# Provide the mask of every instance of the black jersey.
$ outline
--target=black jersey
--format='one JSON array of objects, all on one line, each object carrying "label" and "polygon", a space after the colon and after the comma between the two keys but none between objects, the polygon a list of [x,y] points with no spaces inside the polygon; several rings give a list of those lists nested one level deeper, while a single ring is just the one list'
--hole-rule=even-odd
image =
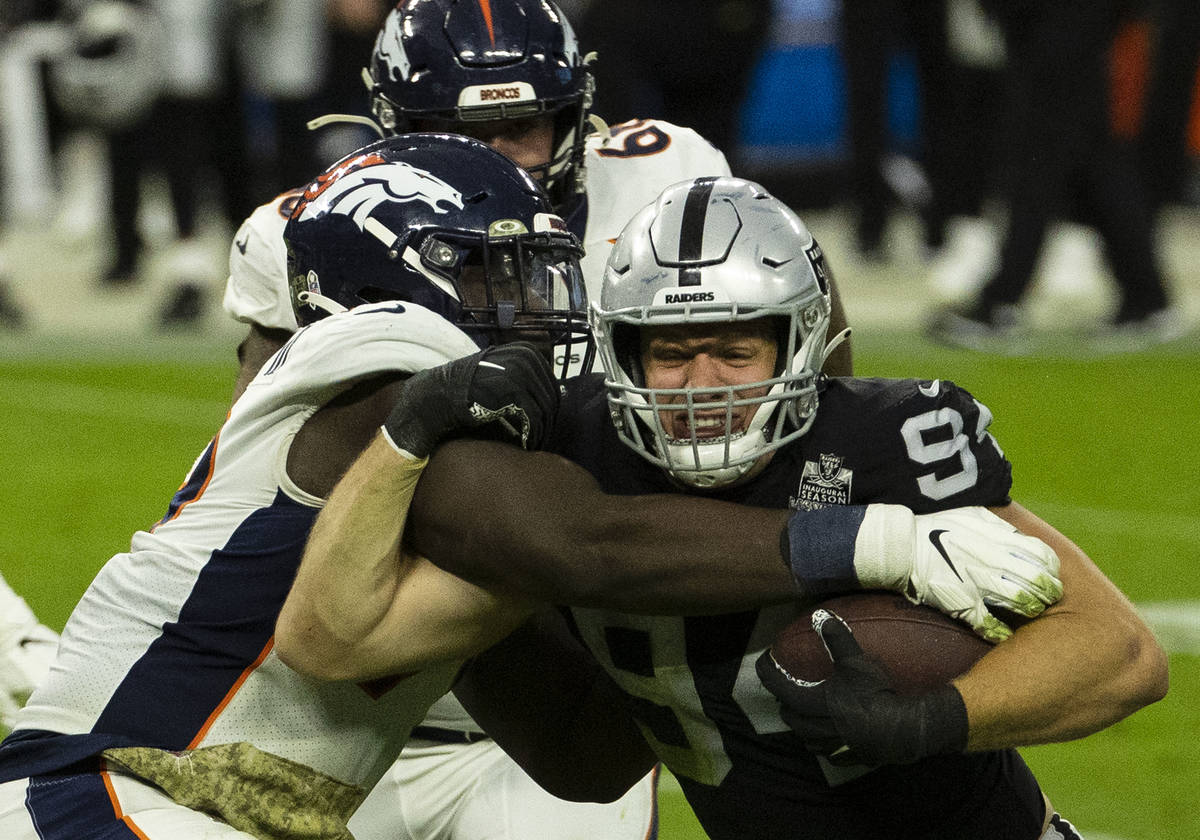
[{"label": "black jersey", "polygon": [[[719,616],[655,617],[576,607],[570,611],[582,639],[631,700],[631,708],[653,750],[678,779],[694,811],[712,840],[755,838],[975,838],[1033,840],[1040,831],[1044,802],[1035,779],[1015,750],[940,757],[911,765],[885,767],[850,778],[809,754],[780,718],[776,699],[758,682],[753,663],[781,628],[798,616],[801,605],[790,604]],[[999,505],[1007,502],[1012,469],[989,432],[990,412],[965,391],[948,382],[846,378],[823,381],[817,418],[806,435],[777,451],[763,472],[746,485],[704,495],[761,507],[808,509],[835,504],[900,503],[920,513],[964,505]],[[682,491],[667,476],[617,439],[599,375],[572,380],[549,447],[589,469],[607,493],[626,495]],[[737,557],[730,558],[730,575],[737,574]]]}]

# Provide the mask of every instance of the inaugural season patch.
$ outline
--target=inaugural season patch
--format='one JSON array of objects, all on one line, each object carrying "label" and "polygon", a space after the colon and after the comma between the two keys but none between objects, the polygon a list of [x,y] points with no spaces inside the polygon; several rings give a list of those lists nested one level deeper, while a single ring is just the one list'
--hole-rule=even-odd
[{"label": "inaugural season patch", "polygon": [[803,468],[800,484],[796,495],[789,498],[789,507],[801,510],[812,510],[833,505],[846,505],[850,503],[850,497],[853,471],[843,466],[843,456],[822,453],[817,461],[806,461]]}]

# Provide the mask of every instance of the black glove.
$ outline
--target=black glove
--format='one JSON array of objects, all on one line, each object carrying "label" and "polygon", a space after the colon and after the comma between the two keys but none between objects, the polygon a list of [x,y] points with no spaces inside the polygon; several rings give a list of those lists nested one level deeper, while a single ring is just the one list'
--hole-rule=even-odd
[{"label": "black glove", "polygon": [[898,696],[881,666],[865,655],[844,621],[834,613],[819,609],[813,613],[813,626],[823,640],[834,666],[831,677],[814,683],[794,678],[775,660],[769,648],[756,660],[756,671],[763,684],[782,704],[781,717],[800,736],[809,751],[826,757],[836,765],[908,764],[932,755],[965,751],[968,734],[967,712],[960,693],[952,685],[918,696]]},{"label": "black glove", "polygon": [[529,343],[513,343],[493,347],[439,366],[417,372],[403,383],[400,396],[383,427],[394,444],[418,457],[427,457],[441,440],[454,433],[496,424],[506,437],[525,448],[539,447],[555,413],[560,395],[560,386],[551,374],[550,365],[544,354]]}]

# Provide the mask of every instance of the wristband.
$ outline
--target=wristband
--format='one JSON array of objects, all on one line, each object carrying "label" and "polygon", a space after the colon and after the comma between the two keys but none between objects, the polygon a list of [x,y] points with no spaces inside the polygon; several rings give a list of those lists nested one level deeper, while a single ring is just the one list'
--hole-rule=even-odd
[{"label": "wristband", "polygon": [[855,548],[858,534],[867,510],[865,505],[836,505],[811,511],[798,511],[792,514],[781,534],[781,554],[803,596],[821,597],[826,595],[860,588],[855,569]]}]

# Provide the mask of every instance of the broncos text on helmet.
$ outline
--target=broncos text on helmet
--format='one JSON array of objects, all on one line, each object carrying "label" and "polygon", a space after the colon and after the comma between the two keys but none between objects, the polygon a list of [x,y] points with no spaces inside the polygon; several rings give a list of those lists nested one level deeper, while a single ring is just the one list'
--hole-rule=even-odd
[{"label": "broncos text on helmet", "polygon": [[[609,402],[623,443],[688,485],[703,488],[721,487],[742,478],[764,455],[807,432],[817,409],[817,378],[825,356],[830,313],[829,274],[820,248],[797,215],[755,183],[731,177],[706,177],[676,184],[636,215],[620,234],[606,266],[600,298],[591,308],[593,330],[606,375]],[[730,388],[653,389],[646,387],[640,361],[639,330],[649,326],[736,322],[772,318],[778,347],[776,371],[771,379]],[[661,406],[685,404],[690,414],[699,405],[711,408],[713,400],[725,401],[728,429],[736,409],[752,412],[746,430],[714,437],[675,439],[663,424]],[[686,428],[697,429],[693,416]]]},{"label": "broncos text on helmet", "polygon": [[373,114],[386,132],[411,131],[416,123],[452,132],[456,124],[525,118],[545,114],[554,116],[554,132],[552,160],[530,171],[541,180],[555,206],[565,213],[585,188],[583,157],[594,83],[569,22],[558,7],[548,0],[404,0],[389,14],[377,38],[368,72]]},{"label": "broncos text on helmet", "polygon": [[540,186],[523,170],[482,142],[456,135],[427,133],[384,138],[351,154],[329,167],[303,190],[284,229],[291,297],[298,325],[304,326],[330,313],[365,303],[394,300],[420,305],[456,324],[481,347],[514,339],[564,346],[584,344],[591,355],[584,286],[578,262],[582,249],[553,210]]}]

